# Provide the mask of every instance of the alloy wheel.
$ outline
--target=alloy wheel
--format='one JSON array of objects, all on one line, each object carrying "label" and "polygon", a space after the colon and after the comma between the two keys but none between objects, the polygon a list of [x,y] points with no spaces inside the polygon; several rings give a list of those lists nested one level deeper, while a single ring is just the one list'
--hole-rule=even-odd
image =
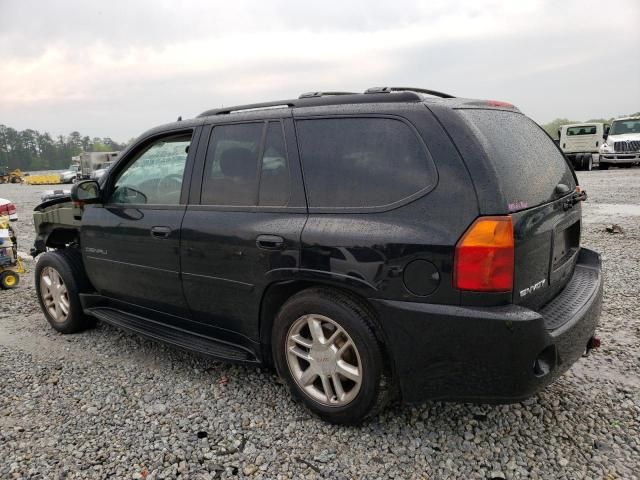
[{"label": "alloy wheel", "polygon": [[48,266],[43,268],[40,277],[40,291],[45,309],[55,322],[62,323],[66,321],[68,317],[70,309],[70,304],[68,292],[66,286],[59,273],[52,267]]},{"label": "alloy wheel", "polygon": [[342,407],[354,400],[361,388],[363,375],[361,359],[355,343],[346,331],[336,321],[321,315],[309,314],[300,317],[292,324],[288,332],[286,342],[288,367],[298,386],[310,397],[321,404],[334,407]]}]

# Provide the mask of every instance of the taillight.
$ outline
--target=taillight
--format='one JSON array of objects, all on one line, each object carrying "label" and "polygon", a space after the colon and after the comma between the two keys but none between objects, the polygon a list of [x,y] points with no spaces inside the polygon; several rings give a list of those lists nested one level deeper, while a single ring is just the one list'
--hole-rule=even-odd
[{"label": "taillight", "polygon": [[512,290],[513,286],[514,262],[514,245],[513,228],[511,216],[491,216],[478,218],[466,231],[456,246],[454,269],[454,287],[463,290],[495,292],[507,292]]},{"label": "taillight", "polygon": [[14,204],[12,203],[7,203],[3,204],[0,204],[0,215],[4,214],[5,215],[12,215],[16,214],[16,208]]}]

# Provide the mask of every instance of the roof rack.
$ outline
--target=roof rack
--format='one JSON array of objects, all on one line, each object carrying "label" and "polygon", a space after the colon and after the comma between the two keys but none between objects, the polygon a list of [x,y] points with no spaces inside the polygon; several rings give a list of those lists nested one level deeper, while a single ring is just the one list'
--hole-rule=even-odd
[{"label": "roof rack", "polygon": [[327,96],[342,95],[350,95],[357,94],[357,92],[349,92],[333,91],[323,92],[317,91],[319,92],[310,92],[302,93],[297,99],[310,98]]},{"label": "roof rack", "polygon": [[410,87],[373,87],[368,89],[363,93],[368,94],[372,94],[387,93],[403,91],[409,91],[418,93],[422,93],[443,98],[455,98],[455,96],[449,94],[427,89]]},{"label": "roof rack", "polygon": [[235,112],[281,107],[284,108],[289,108],[294,106],[294,100],[279,100],[281,101],[276,101],[248,104],[208,110],[197,116],[202,117],[217,115],[229,114]]},{"label": "roof rack", "polygon": [[304,93],[297,99],[282,100],[210,109],[197,116],[202,117],[230,114],[237,112],[245,112],[268,109],[281,108],[306,107],[348,104],[377,103],[402,102],[417,102],[422,101],[422,97],[417,93],[427,93],[445,98],[454,98],[449,95],[424,89],[391,87],[369,88],[365,93],[369,94],[399,92],[393,95],[366,95],[361,93],[345,92],[312,92]]}]

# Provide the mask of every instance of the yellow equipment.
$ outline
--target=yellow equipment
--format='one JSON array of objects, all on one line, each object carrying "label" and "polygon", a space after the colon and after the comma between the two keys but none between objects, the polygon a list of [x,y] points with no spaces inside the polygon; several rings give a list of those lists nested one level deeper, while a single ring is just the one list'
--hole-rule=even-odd
[{"label": "yellow equipment", "polygon": [[0,216],[0,287],[3,289],[15,288],[19,282],[19,273],[24,273],[24,267],[17,253],[17,242],[14,230],[11,226],[8,216]]},{"label": "yellow equipment", "polygon": [[61,179],[59,174],[46,174],[44,175],[34,175],[26,176],[24,180],[26,184],[35,185],[43,185],[58,184],[62,183]]},{"label": "yellow equipment", "polygon": [[4,173],[0,175],[0,184],[5,183],[22,183],[24,180],[24,176],[20,169],[16,169],[12,172],[8,172],[8,169],[5,169]]}]

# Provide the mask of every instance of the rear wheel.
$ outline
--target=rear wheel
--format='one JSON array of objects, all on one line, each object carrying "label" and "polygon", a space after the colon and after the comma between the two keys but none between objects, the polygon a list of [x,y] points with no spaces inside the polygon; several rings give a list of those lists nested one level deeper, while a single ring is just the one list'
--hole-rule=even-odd
[{"label": "rear wheel", "polygon": [[588,154],[583,157],[583,166],[584,170],[588,171],[592,171],[593,167],[593,156],[590,154]]},{"label": "rear wheel", "polygon": [[41,308],[51,326],[56,330],[65,334],[78,332],[91,327],[96,323],[93,319],[84,315],[80,302],[79,293],[88,291],[91,287],[85,273],[80,253],[74,249],[65,249],[45,253],[40,256],[36,265],[35,274],[35,285],[38,298]]},{"label": "rear wheel", "polygon": [[277,315],[272,334],[272,344],[274,360],[278,373],[285,381],[294,398],[301,400],[308,408],[326,421],[339,424],[355,424],[376,413],[388,402],[387,381],[381,346],[375,335],[372,316],[367,307],[357,300],[339,291],[322,288],[313,288],[299,293],[286,302]]}]

